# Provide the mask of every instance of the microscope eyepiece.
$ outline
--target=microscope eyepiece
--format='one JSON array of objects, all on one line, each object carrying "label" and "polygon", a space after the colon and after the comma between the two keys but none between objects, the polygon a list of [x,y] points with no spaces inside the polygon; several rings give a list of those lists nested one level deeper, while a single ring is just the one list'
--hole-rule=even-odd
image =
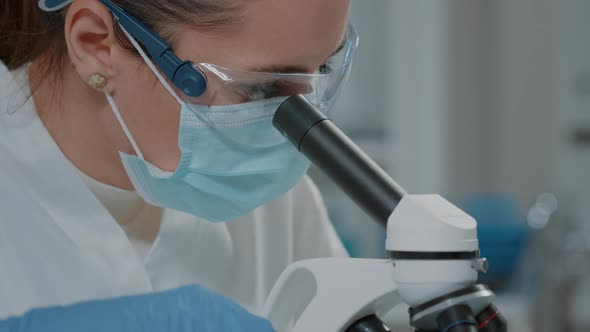
[{"label": "microscope eyepiece", "polygon": [[406,192],[380,167],[370,158],[347,136],[330,120],[302,95],[296,95],[286,100],[278,109],[273,118],[273,125],[278,130],[304,155],[330,178],[357,204],[362,208],[379,223],[386,225],[389,217]]}]

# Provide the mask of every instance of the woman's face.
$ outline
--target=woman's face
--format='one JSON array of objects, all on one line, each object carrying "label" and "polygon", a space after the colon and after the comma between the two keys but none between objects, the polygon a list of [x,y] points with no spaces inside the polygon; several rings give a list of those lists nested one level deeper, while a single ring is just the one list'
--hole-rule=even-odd
[{"label": "woman's face", "polygon": [[[196,63],[209,63],[232,69],[259,71],[290,72],[294,71],[312,73],[340,46],[345,35],[350,4],[350,0],[257,0],[248,2],[240,25],[226,31],[202,32],[189,26],[175,26],[173,46],[176,54],[183,60],[190,60]],[[146,160],[166,171],[175,171],[180,157],[178,138],[180,106],[158,81],[142,60],[120,47],[114,47],[110,54],[114,73],[110,87],[115,101],[124,119]],[[110,133],[121,151],[132,154],[133,150],[120,127]]]}]

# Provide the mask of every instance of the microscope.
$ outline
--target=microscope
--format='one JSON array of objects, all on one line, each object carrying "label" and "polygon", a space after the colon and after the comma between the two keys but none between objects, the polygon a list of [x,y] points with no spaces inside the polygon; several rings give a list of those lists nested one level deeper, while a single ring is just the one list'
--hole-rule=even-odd
[{"label": "microscope", "polygon": [[391,331],[384,320],[392,310],[403,302],[409,305],[409,325],[418,332],[507,332],[507,322],[493,303],[495,295],[487,286],[476,284],[480,272],[486,272],[488,268],[487,259],[480,257],[476,220],[438,195],[409,195],[331,121],[301,94],[288,99],[280,106],[273,119],[273,125],[304,155],[331,178],[347,195],[376,221],[387,228],[385,247],[388,260],[336,258],[316,259],[297,262],[288,267],[279,278],[271,292],[263,310],[263,315],[268,318],[279,332],[382,332]]}]

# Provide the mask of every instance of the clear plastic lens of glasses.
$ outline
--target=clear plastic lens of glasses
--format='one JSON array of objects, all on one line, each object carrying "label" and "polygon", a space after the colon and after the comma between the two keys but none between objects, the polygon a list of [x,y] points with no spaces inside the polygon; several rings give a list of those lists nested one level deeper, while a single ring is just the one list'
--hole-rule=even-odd
[{"label": "clear plastic lens of glasses", "polygon": [[[298,94],[302,94],[323,111],[327,113],[332,106],[344,83],[348,77],[358,43],[358,37],[354,29],[349,25],[344,46],[313,74],[296,74],[266,73],[229,69],[211,64],[203,63],[195,64],[196,68],[206,75],[208,82],[207,91],[203,96],[196,98],[182,96],[190,110],[203,122],[213,127],[241,123],[247,117],[260,119],[266,117],[271,118],[281,102],[290,96]],[[235,113],[234,120],[221,121],[220,119],[228,119],[227,114]],[[255,108],[259,113],[254,112]]]}]

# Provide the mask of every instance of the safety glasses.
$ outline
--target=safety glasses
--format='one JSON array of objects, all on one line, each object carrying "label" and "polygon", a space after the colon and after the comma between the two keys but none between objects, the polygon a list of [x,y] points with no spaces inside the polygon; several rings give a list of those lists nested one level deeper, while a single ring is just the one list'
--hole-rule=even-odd
[{"label": "safety glasses", "polygon": [[[269,73],[231,69],[208,63],[196,63],[180,59],[174,52],[171,45],[146,25],[110,0],[99,0],[112,14],[129,38],[141,45],[143,50],[147,51],[149,58],[163,75],[174,87],[179,96],[195,112],[207,112],[203,106],[234,105],[267,100],[275,100],[297,94],[302,94],[323,111],[329,110],[333,104],[344,83],[348,78],[357,47],[359,38],[354,28],[349,24],[342,47],[312,74],[296,73]],[[38,6],[47,11],[60,9],[71,2],[71,0],[41,0]]]},{"label": "safety glasses", "polygon": [[298,94],[302,94],[319,107],[326,110],[331,107],[349,74],[355,51],[358,44],[358,37],[353,27],[348,26],[346,37],[340,49],[336,52],[321,66],[312,74],[288,73],[265,73],[230,69],[207,63],[198,63],[193,65],[207,77],[208,87],[202,98],[195,98],[184,94],[183,99],[190,104],[225,105],[237,104],[281,97],[286,97]]},{"label": "safety glasses", "polygon": [[[109,0],[100,0],[113,14],[121,26],[147,50],[151,58],[168,79],[181,92],[180,96],[187,104],[208,105],[232,105],[280,97],[286,97],[297,94],[304,94],[317,106],[326,110],[331,107],[343,84],[348,77],[358,43],[358,36],[353,27],[349,25],[342,45],[314,74],[286,73],[269,73],[231,69],[208,63],[193,63],[189,61],[182,60],[174,54],[172,47],[152,30]],[[201,113],[203,108],[199,107]]]}]

